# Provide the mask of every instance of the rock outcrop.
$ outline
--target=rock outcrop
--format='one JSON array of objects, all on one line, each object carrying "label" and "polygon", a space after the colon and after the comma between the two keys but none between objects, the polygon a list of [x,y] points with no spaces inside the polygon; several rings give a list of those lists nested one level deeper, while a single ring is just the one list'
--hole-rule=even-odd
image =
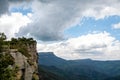
[{"label": "rock outcrop", "polygon": [[39,80],[38,69],[38,56],[37,52],[36,47],[37,42],[31,38],[24,38],[26,37],[18,38],[11,38],[11,40],[10,41],[6,40],[6,35],[4,33],[0,33],[0,80]]},{"label": "rock outcrop", "polygon": [[25,80],[33,80],[31,79],[35,80],[39,80],[38,73],[38,58],[36,48],[36,43],[35,42],[31,44],[27,44],[27,48],[28,52],[27,54],[28,54],[31,56],[27,57],[20,52],[16,49],[10,49],[10,53],[14,59],[15,61],[14,67],[17,66],[18,68],[18,73],[17,71],[16,75],[17,73],[16,80],[22,80],[20,79]]}]

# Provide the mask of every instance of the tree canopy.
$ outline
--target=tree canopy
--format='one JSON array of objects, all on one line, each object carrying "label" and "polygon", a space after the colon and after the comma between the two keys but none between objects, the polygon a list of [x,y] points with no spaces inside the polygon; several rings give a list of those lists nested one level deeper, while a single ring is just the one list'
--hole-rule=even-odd
[{"label": "tree canopy", "polygon": [[0,40],[2,40],[2,41],[7,39],[6,35],[4,33],[0,33]]}]

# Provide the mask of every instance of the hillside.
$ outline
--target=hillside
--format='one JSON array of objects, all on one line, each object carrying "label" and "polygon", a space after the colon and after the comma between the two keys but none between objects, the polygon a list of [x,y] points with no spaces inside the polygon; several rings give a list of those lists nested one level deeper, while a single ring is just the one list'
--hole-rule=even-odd
[{"label": "hillside", "polygon": [[68,64],[65,62],[67,61],[63,59],[56,56],[55,56],[53,52],[46,52],[44,55],[44,51],[42,54],[42,51],[39,55],[40,58],[39,59],[40,64],[43,64],[44,66],[44,64],[48,66],[55,66],[59,67],[60,66],[64,66],[61,64]]},{"label": "hillside", "polygon": [[65,79],[62,79],[62,80],[66,79],[67,80],[105,80],[103,79],[108,80],[112,80],[114,78],[118,78],[120,77],[116,75],[120,75],[120,61],[97,61],[89,59],[77,60],[65,60],[54,55],[54,53],[51,53],[51,54],[47,52],[48,53],[42,53],[44,52],[40,53],[39,54],[39,65],[45,70],[49,72],[55,73],[55,74],[59,75],[63,74],[64,75],[60,77]]}]

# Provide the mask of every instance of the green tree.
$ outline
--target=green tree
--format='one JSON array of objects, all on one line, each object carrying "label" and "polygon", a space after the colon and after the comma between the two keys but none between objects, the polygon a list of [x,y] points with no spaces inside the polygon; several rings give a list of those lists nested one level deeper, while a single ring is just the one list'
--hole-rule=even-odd
[{"label": "green tree", "polygon": [[3,41],[7,39],[6,35],[4,33],[0,33],[0,40]]},{"label": "green tree", "polygon": [[2,41],[0,41],[0,54],[2,51]]},{"label": "green tree", "polygon": [[0,33],[0,53],[1,53],[3,49],[2,45],[3,47],[4,39],[5,41],[7,37],[6,36],[4,33]]}]

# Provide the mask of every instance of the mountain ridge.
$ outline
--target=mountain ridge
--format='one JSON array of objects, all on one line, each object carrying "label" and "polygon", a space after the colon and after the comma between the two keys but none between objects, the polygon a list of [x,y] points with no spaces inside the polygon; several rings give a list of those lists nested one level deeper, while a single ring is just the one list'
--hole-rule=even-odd
[{"label": "mountain ridge", "polygon": [[[110,77],[114,77],[118,75],[120,75],[120,70],[119,65],[120,67],[120,62],[119,60],[113,61],[99,61],[88,59],[71,60],[66,60],[58,57],[53,54],[51,55],[53,56],[47,56],[45,59],[44,56],[46,56],[45,51],[43,55],[42,53],[39,53],[39,55],[41,58],[39,61],[39,65],[43,65],[48,67],[50,69],[49,67],[54,66],[59,69],[63,70],[64,72],[65,73],[69,75],[73,75],[71,76],[74,77],[70,79],[73,80],[73,78],[76,80],[81,80],[79,79],[84,78],[83,80],[102,80],[106,79]],[[85,79],[86,78],[83,76],[89,77],[86,79]],[[51,72],[54,72],[52,69]],[[42,54],[42,56],[40,55]]]}]

